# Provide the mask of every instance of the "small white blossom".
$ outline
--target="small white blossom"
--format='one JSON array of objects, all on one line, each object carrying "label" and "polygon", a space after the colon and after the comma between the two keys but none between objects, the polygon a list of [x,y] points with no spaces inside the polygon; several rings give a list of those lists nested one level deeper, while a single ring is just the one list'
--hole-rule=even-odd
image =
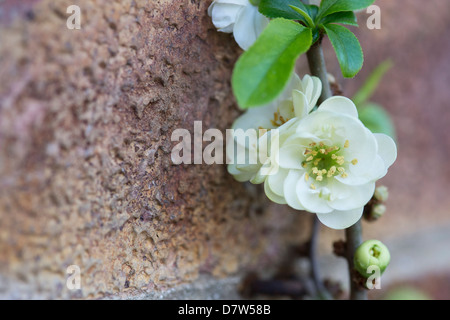
[{"label": "small white blossom", "polygon": [[247,50],[253,44],[269,22],[269,19],[260,13],[257,6],[251,4],[249,0],[216,0],[209,6],[208,13],[212,20],[214,25],[220,32],[233,33],[235,40],[242,49]]},{"label": "small white blossom", "polygon": [[[236,130],[240,129],[248,133],[253,143],[249,144],[245,141],[236,139],[228,140],[229,144],[227,148],[227,152],[234,147],[235,143],[242,146],[243,153],[256,156],[258,152],[271,157],[262,163],[261,161],[252,164],[247,161],[243,163],[236,163],[236,161],[228,166],[228,171],[239,181],[250,181],[253,183],[263,183],[268,174],[267,171],[275,172],[271,166],[278,164],[273,157],[277,156],[278,148],[275,148],[276,153],[271,154],[272,142],[276,140],[277,144],[287,138],[290,133],[288,129],[298,120],[306,116],[316,105],[322,90],[322,84],[319,78],[306,75],[302,80],[294,73],[283,93],[274,101],[267,105],[261,107],[249,109],[234,122],[232,129]],[[262,174],[261,168],[264,168],[266,173]],[[238,156],[233,154],[234,159]],[[248,160],[249,156],[245,158]]]},{"label": "small white blossom", "polygon": [[397,150],[394,141],[385,134],[374,134],[362,124],[358,117],[357,109],[352,101],[344,97],[336,96],[325,101],[317,110],[295,124],[295,133],[280,143],[279,158],[279,169],[277,173],[267,178],[266,193],[269,197],[275,193],[276,199],[283,198],[289,206],[299,210],[305,210],[316,214],[323,224],[335,229],[345,229],[357,222],[361,217],[365,206],[373,196],[375,188],[375,182],[386,175],[388,168],[395,162],[397,155]]},{"label": "small white blossom", "polygon": [[[294,77],[290,85],[280,98],[268,106],[249,110],[236,120],[232,129],[253,129],[257,128],[270,129],[267,133],[260,136],[256,143],[246,147],[246,152],[255,153],[261,150],[269,155],[264,162],[251,165],[247,163],[241,164],[229,164],[228,171],[239,181],[249,181],[253,183],[264,183],[264,190],[269,199],[280,204],[287,204],[295,209],[315,213],[324,225],[336,229],[345,229],[357,222],[361,218],[364,207],[373,196],[376,181],[386,175],[388,168],[396,161],[397,151],[394,141],[385,134],[374,134],[359,121],[356,107],[350,99],[339,96],[332,97],[321,104],[317,111],[310,113],[321,92],[320,80],[307,76],[301,81]],[[276,140],[278,144],[276,149],[270,149],[271,143]],[[287,92],[292,92],[289,99]]]}]

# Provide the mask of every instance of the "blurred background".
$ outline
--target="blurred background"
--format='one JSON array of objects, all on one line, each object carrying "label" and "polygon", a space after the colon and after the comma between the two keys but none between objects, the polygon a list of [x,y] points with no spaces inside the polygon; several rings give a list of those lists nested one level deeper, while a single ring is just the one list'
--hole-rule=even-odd
[{"label": "blurred background", "polygon": [[[267,231],[267,225],[253,231],[250,217],[243,233],[250,234],[245,240],[231,241],[237,249],[231,253],[222,253],[228,250],[228,245],[218,244],[225,239],[230,239],[230,234],[234,235],[232,230],[227,231],[227,237],[218,236],[217,244],[212,240],[215,236],[216,225],[199,241],[208,245],[196,244],[197,251],[193,254],[190,246],[197,241],[193,234],[187,246],[179,246],[177,250],[183,250],[183,264],[178,259],[178,251],[169,251],[161,257],[156,255],[153,259],[163,261],[159,264],[154,263],[151,270],[143,272],[143,278],[136,278],[140,263],[133,260],[140,247],[134,247],[135,251],[128,253],[125,244],[139,242],[139,232],[137,236],[114,235],[124,225],[126,231],[131,216],[137,221],[132,223],[135,229],[139,219],[147,221],[147,216],[141,207],[126,207],[124,219],[121,212],[113,219],[102,217],[99,221],[107,221],[113,225],[108,232],[97,231],[102,235],[94,238],[94,231],[88,227],[89,221],[72,219],[70,213],[61,211],[69,225],[78,225],[76,232],[71,229],[71,234],[61,238],[71,250],[54,246],[62,233],[54,233],[55,225],[59,225],[59,219],[51,215],[44,228],[40,222],[35,232],[33,225],[39,219],[44,219],[49,207],[59,205],[61,197],[70,198],[70,194],[61,196],[56,192],[46,203],[39,195],[40,189],[45,191],[46,187],[35,189],[32,197],[28,197],[24,188],[28,183],[34,183],[33,178],[20,176],[21,183],[17,183],[17,169],[13,164],[16,158],[27,158],[26,170],[36,163],[42,163],[48,175],[52,175],[52,165],[48,165],[47,158],[71,148],[80,147],[70,142],[59,151],[57,145],[48,142],[55,138],[45,129],[34,131],[38,127],[45,127],[47,119],[40,99],[48,99],[46,95],[39,94],[45,86],[40,87],[40,76],[57,79],[60,71],[54,62],[62,61],[66,58],[72,63],[79,61],[80,65],[72,64],[69,68],[84,70],[86,77],[96,76],[97,68],[87,69],[83,64],[83,55],[73,59],[66,57],[80,51],[71,51],[72,42],[66,37],[63,44],[59,45],[57,39],[48,39],[46,35],[51,36],[53,28],[65,28],[54,15],[65,15],[65,6],[70,4],[67,0],[59,9],[57,4],[52,5],[38,0],[21,1],[7,0],[0,0],[0,25],[2,36],[0,40],[0,50],[3,54],[0,58],[0,126],[0,163],[0,264],[0,297],[13,298],[33,297],[33,290],[40,290],[52,293],[43,297],[102,297],[107,294],[122,294],[135,284],[141,290],[166,289],[166,285],[171,286],[194,281],[199,273],[210,273],[218,277],[234,276],[249,265],[257,264],[254,257],[265,251],[247,239],[260,234],[269,234],[275,237],[289,227],[289,221],[278,227],[277,231]],[[335,56],[328,39],[324,44],[329,73],[334,76],[344,95],[353,97],[381,63],[388,60],[391,66],[382,77],[369,101],[383,107],[389,114],[395,129],[398,146],[398,158],[386,177],[379,182],[388,187],[390,196],[387,202],[387,213],[376,223],[364,223],[364,239],[380,239],[390,248],[392,257],[391,264],[382,278],[382,290],[375,290],[369,294],[372,298],[381,299],[385,298],[398,299],[450,299],[450,166],[448,165],[450,157],[450,135],[449,131],[450,113],[450,92],[448,88],[450,81],[450,38],[447,33],[450,28],[450,1],[434,0],[423,1],[415,0],[402,1],[378,0],[374,3],[381,8],[381,30],[369,30],[366,26],[366,21],[372,15],[365,12],[358,12],[360,28],[351,28],[359,38],[365,55],[364,67],[355,79],[343,79]],[[194,57],[205,55],[210,59],[203,62],[214,61],[211,69],[201,69],[207,67],[183,67],[191,62],[181,59],[169,62],[166,73],[174,72],[172,68],[183,68],[185,74],[196,74],[207,79],[224,77],[224,79],[199,84],[198,91],[190,88],[188,80],[185,86],[178,85],[178,90],[191,90],[190,95],[202,95],[202,89],[215,97],[198,102],[205,107],[194,114],[198,114],[219,107],[231,110],[227,117],[229,123],[238,113],[235,104],[229,96],[230,90],[227,83],[230,73],[220,68],[230,70],[240,51],[234,44],[222,44],[226,41],[232,42],[230,36],[221,34],[217,36],[206,14],[207,5],[195,3],[191,5],[183,2],[185,13],[176,19],[176,23],[159,22],[161,28],[166,28],[165,38],[152,44],[170,48],[171,52],[179,50],[185,54],[186,47],[180,49],[171,45],[182,38],[184,32],[204,32],[204,38],[198,37],[191,41],[198,41],[199,48],[203,48],[204,52],[195,52]],[[92,276],[103,285],[91,285],[91,289],[78,296],[63,295],[61,287],[65,276],[63,272],[54,270],[39,261],[45,247],[51,247],[52,252],[58,254],[57,259],[64,267],[76,260],[90,271]],[[322,228],[321,239],[321,265],[324,276],[342,281],[345,285],[346,266],[344,261],[333,256],[330,243],[341,238],[343,233]],[[162,192],[162,200],[155,196],[159,205],[156,210],[182,215],[185,210],[197,211],[186,204],[180,205],[177,198],[173,201]],[[112,37],[121,31],[120,23],[125,23],[126,18],[120,18],[121,10],[126,10],[117,5],[120,1],[104,9],[116,19],[107,20],[111,33],[105,33],[104,38]],[[20,57],[14,55],[15,51],[9,48],[22,45],[26,42],[33,43],[30,48],[38,48],[47,53],[47,59],[33,60],[34,51],[19,51]],[[140,6],[156,6],[151,10],[144,10],[149,19],[162,15],[170,9],[169,5],[161,4],[163,10],[150,2],[138,1]],[[120,262],[103,271],[108,275],[99,276],[101,268],[95,265],[106,260],[111,251],[118,254]],[[25,151],[20,151],[28,144],[45,146],[45,152],[31,155]],[[34,73],[19,72],[30,59],[35,64],[41,64],[40,69],[36,68]],[[80,89],[73,87],[80,99],[92,99],[89,87]],[[158,81],[167,82],[163,87],[177,84],[178,78],[171,78],[162,72]],[[182,237],[185,231],[195,224],[195,219],[207,219],[201,214],[182,227],[178,225]],[[192,25],[203,25],[201,30],[182,29],[185,15]],[[89,254],[95,256],[97,262],[84,258],[85,252],[79,248],[83,246],[94,246]],[[81,6],[85,5],[98,10],[101,1],[78,1]],[[303,56],[298,63],[298,73],[308,73],[306,61]],[[232,182],[226,177],[218,182],[211,182],[213,186],[225,184],[229,186],[221,189],[221,194],[227,190]],[[158,58],[151,54],[145,54],[141,61],[144,66],[152,65],[146,59],[158,62]],[[152,112],[139,115],[139,101],[131,112],[136,113],[146,121],[152,117]],[[46,280],[46,273],[52,274],[53,283],[47,283],[42,290],[42,281],[32,280],[41,277]],[[78,204],[80,216],[85,213],[83,205],[85,198],[78,199],[75,195],[74,201]],[[131,72],[127,68],[135,68],[133,63],[125,60],[121,73]],[[114,240],[109,248],[100,247],[103,237]],[[92,28],[102,28],[101,24],[96,25],[92,17],[88,18],[84,22]],[[197,101],[181,98],[173,104],[181,103],[194,106]],[[198,196],[208,198],[208,186],[199,188]],[[164,101],[164,97],[160,97],[154,101],[148,98],[144,105],[156,106],[159,100]],[[59,119],[61,126],[73,126],[74,122],[66,117],[66,122]],[[170,270],[177,270],[161,274],[159,265],[167,265]],[[269,215],[267,224],[273,223],[277,213],[263,213]],[[16,104],[19,98],[23,106],[23,98],[26,102],[27,108],[19,108]],[[84,136],[88,125],[79,128],[81,140]],[[222,212],[236,212],[235,208],[230,204]],[[297,230],[290,230],[290,239],[300,240],[294,234]],[[25,29],[19,26],[32,24],[38,29]],[[103,56],[103,49],[95,53],[91,53],[91,57]],[[171,207],[163,207],[166,200],[177,208],[172,211]],[[269,210],[281,213],[281,208],[271,205]],[[34,268],[28,270],[22,266],[32,261]],[[105,94],[114,95],[111,91],[116,87],[105,88]],[[63,184],[52,184],[53,189],[65,188]],[[118,56],[112,58],[117,64],[122,53],[118,49]],[[247,254],[248,250],[252,250],[248,260],[239,258]],[[20,278],[20,291],[17,283],[7,279]],[[242,193],[243,187],[232,186],[236,189],[235,193]],[[100,166],[105,164],[100,160],[90,166]],[[33,254],[34,246],[39,248],[40,255]],[[225,265],[222,269],[215,267],[215,262]],[[158,167],[159,172],[153,174],[157,176],[166,172]],[[17,201],[10,201],[12,192],[17,197]],[[56,94],[68,90],[66,86],[58,90]],[[225,176],[224,172],[215,170],[216,175]],[[173,234],[161,227],[162,234]],[[141,92],[152,90],[144,86],[141,87]],[[118,114],[125,119],[125,111],[121,110]],[[169,131],[160,124],[161,133]],[[46,21],[47,12],[53,12],[51,17]],[[19,218],[10,223],[11,215]],[[111,275],[112,271],[117,272],[117,279]],[[139,53],[140,47],[135,45],[134,50]],[[64,165],[59,163],[59,170],[64,170]],[[102,199],[103,195],[96,194],[95,198]],[[161,153],[158,161],[167,156]],[[138,28],[138,32],[145,32],[145,28]],[[263,210],[256,208],[256,216]],[[222,221],[223,217],[216,216],[217,221]],[[79,242],[85,236],[89,241]],[[157,242],[148,242],[156,248]],[[214,198],[214,201],[227,201],[223,199]],[[71,258],[75,251],[78,258]],[[182,268],[190,271],[179,273]],[[96,152],[94,140],[92,152]],[[105,136],[112,140],[113,134]],[[93,16],[102,18],[102,13]],[[178,246],[176,242],[167,246]],[[109,100],[105,98],[103,103],[107,104]],[[253,207],[247,203],[244,208]],[[101,43],[103,38],[94,40]],[[88,37],[84,41],[94,41]],[[214,120],[210,120],[210,124],[214,126]],[[25,214],[21,216],[21,212],[33,212]],[[155,28],[148,32],[157,32]],[[140,147],[136,143],[134,150]],[[138,167],[140,163],[135,163],[134,167]],[[39,75],[39,70],[46,70]],[[216,209],[206,208],[211,212]],[[113,46],[109,40],[104,41]],[[203,252],[211,250],[212,254]],[[145,26],[147,22],[139,22]],[[28,130],[30,126],[34,126],[32,130]],[[76,179],[75,175],[68,178]],[[29,246],[26,250],[19,249]],[[130,7],[134,6],[125,1]],[[100,63],[99,67],[106,68]],[[90,111],[93,118],[95,113]],[[88,153],[86,159],[91,158]],[[61,228],[68,228],[66,224]],[[56,51],[58,55],[52,56]],[[90,149],[86,147],[83,152]],[[54,46],[60,46],[58,50]],[[10,110],[21,110],[16,112]],[[99,94],[98,89],[95,94]]]}]

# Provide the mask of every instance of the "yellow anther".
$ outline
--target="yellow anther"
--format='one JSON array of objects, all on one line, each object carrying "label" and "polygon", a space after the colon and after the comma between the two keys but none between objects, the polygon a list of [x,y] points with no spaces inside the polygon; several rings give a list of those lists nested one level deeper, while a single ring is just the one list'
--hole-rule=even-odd
[{"label": "yellow anther", "polygon": [[322,169],[322,174],[326,174],[327,172],[327,170],[326,169]]},{"label": "yellow anther", "polygon": [[326,150],[324,149],[320,149],[320,151],[319,149],[320,153],[325,154]]},{"label": "yellow anther", "polygon": [[344,148],[348,148],[350,143],[349,144],[349,140],[346,140],[344,146]]},{"label": "yellow anther", "polygon": [[332,166],[329,171],[330,174],[331,172],[332,176],[336,171],[337,170],[335,166]]},{"label": "yellow anther", "polygon": [[315,158],[312,156],[309,157],[305,160],[308,161],[308,162],[313,160]]},{"label": "yellow anther", "polygon": [[322,159],[323,158],[318,158],[320,159],[316,159],[314,162],[314,165],[317,166],[318,164]]},{"label": "yellow anther", "polygon": [[332,169],[330,169],[327,174],[327,177],[330,178],[335,174],[330,170]]},{"label": "yellow anther", "polygon": [[348,177],[347,173],[344,172],[341,176],[343,178],[347,178]]},{"label": "yellow anther", "polygon": [[316,190],[316,188],[314,184],[311,184],[310,187],[312,190]]},{"label": "yellow anther", "polygon": [[323,147],[324,145],[323,141],[322,143],[321,141],[319,144],[320,147]]},{"label": "yellow anther", "polygon": [[309,175],[307,172],[305,175],[305,181],[307,182],[309,179]]},{"label": "yellow anther", "polygon": [[302,165],[303,168],[306,168],[307,167],[307,163],[303,162]]},{"label": "yellow anther", "polygon": [[313,167],[312,170],[313,174],[318,174],[318,172],[319,172],[317,167]]},{"label": "yellow anther", "polygon": [[336,164],[343,165],[345,161],[343,156],[338,156],[336,162],[338,163]]},{"label": "yellow anther", "polygon": [[324,178],[320,175],[316,177],[316,181],[322,181],[323,179]]},{"label": "yellow anther", "polygon": [[316,146],[316,144],[317,143],[313,142],[308,145],[312,147]]},{"label": "yellow anther", "polygon": [[305,153],[303,154],[307,155],[312,153],[312,150],[308,149],[305,149]]},{"label": "yellow anther", "polygon": [[312,155],[315,156],[319,153],[316,151],[312,151]]},{"label": "yellow anther", "polygon": [[341,173],[345,173],[345,168],[342,167],[338,167],[337,170]]},{"label": "yellow anther", "polygon": [[331,157],[333,160],[337,159],[337,156],[334,154],[333,153]]},{"label": "yellow anther", "polygon": [[350,162],[354,165],[356,165],[358,162],[358,160],[356,159],[354,159]]}]

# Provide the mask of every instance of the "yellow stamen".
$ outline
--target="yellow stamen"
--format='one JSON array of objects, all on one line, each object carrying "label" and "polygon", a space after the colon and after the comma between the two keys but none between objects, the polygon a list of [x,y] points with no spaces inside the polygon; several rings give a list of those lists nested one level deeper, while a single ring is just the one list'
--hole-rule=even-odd
[{"label": "yellow stamen", "polygon": [[309,179],[309,175],[307,172],[305,175],[305,181],[307,182]]},{"label": "yellow stamen", "polygon": [[349,140],[346,140],[344,146],[344,148],[348,148],[349,146]]},{"label": "yellow stamen", "polygon": [[354,159],[350,162],[354,165],[356,165],[358,162],[358,160],[356,159]]},{"label": "yellow stamen", "polygon": [[338,167],[337,170],[341,173],[345,173],[345,169],[342,167]]},{"label": "yellow stamen", "polygon": [[310,187],[312,190],[316,190],[316,188],[314,184],[311,184]]},{"label": "yellow stamen", "polygon": [[323,179],[323,178],[321,175],[316,177],[316,181],[322,181]]},{"label": "yellow stamen", "polygon": [[343,178],[347,178],[348,177],[347,173],[344,173],[340,176]]},{"label": "yellow stamen", "polygon": [[305,160],[308,161],[308,162],[313,160],[315,158],[312,156],[309,157]]}]

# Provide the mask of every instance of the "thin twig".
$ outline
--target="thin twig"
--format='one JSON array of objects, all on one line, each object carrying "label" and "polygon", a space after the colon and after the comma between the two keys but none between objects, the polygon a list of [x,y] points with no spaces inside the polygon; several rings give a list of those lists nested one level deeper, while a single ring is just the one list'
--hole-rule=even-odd
[{"label": "thin twig", "polygon": [[310,244],[309,256],[311,265],[311,270],[312,278],[316,288],[318,294],[321,299],[327,300],[331,300],[332,297],[325,287],[321,279],[319,269],[317,255],[318,242],[320,226],[320,223],[317,217],[318,216],[314,216],[313,221],[312,231],[311,235]]},{"label": "thin twig", "polygon": [[348,262],[349,268],[350,286],[351,284],[350,299],[353,300],[367,300],[367,290],[363,288],[360,284],[355,281],[354,280],[355,271],[353,265],[353,259],[355,251],[362,242],[362,230],[361,221],[358,221],[357,223],[345,230],[347,243],[346,244],[346,254]]}]

